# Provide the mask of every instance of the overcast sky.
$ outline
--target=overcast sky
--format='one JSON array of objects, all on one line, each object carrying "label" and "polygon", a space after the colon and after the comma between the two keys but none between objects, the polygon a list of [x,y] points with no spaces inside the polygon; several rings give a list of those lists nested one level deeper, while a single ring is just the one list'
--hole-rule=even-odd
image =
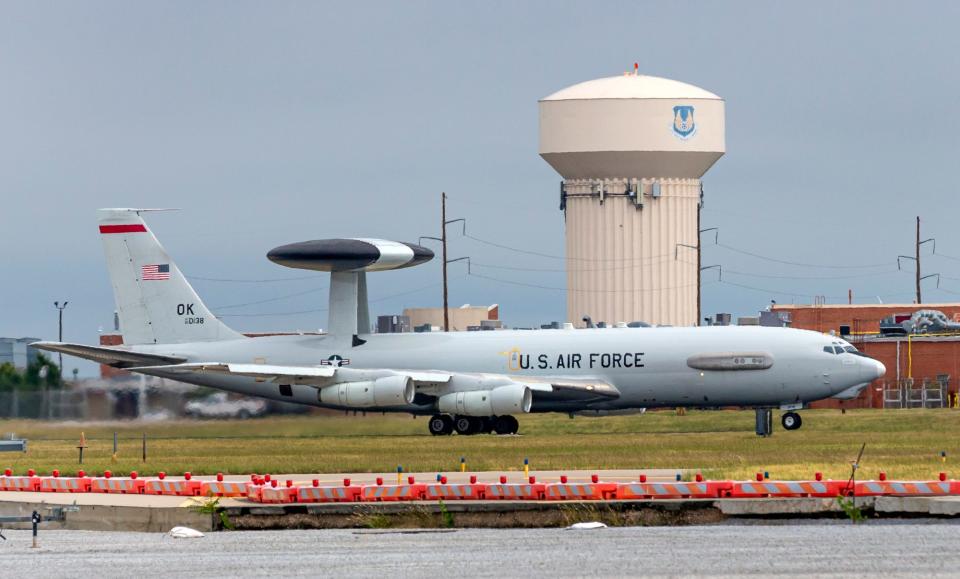
[{"label": "overcast sky", "polygon": [[[277,267],[263,257],[275,245],[315,238],[372,236],[411,241],[438,233],[440,191],[450,194],[449,217],[466,217],[470,235],[504,245],[557,256],[563,253],[563,215],[558,209],[558,175],[538,156],[537,99],[576,82],[620,74],[639,61],[641,72],[691,82],[727,99],[727,154],[705,175],[704,227],[720,227],[719,246],[705,246],[704,265],[722,264],[723,282],[705,273],[704,311],[752,314],[770,301],[809,302],[814,294],[845,302],[848,287],[858,301],[911,302],[913,272],[897,272],[896,255],[913,252],[914,217],[922,216],[924,237],[936,237],[937,255],[924,259],[924,273],[942,273],[941,282],[925,281],[925,302],[953,301],[960,297],[960,244],[954,171],[958,160],[958,5],[954,3],[593,2],[162,2],[3,2],[0,10],[0,336],[56,337],[55,300],[67,300],[65,340],[96,343],[98,328],[110,329],[114,306],[95,223],[95,208],[108,206],[179,207],[182,212],[150,215],[148,222],[188,276],[246,280],[302,277],[304,272]],[[498,304],[510,325],[531,325],[565,318],[563,261],[504,250],[453,234],[450,257],[470,256],[474,263],[559,271],[473,270],[504,282],[467,276],[464,264],[452,264],[451,303]],[[326,325],[326,275],[261,284],[194,280],[207,304],[240,330],[315,329]],[[439,263],[370,277],[373,314],[398,313],[403,307],[440,305]],[[790,266],[737,251],[785,261],[826,267]]]}]

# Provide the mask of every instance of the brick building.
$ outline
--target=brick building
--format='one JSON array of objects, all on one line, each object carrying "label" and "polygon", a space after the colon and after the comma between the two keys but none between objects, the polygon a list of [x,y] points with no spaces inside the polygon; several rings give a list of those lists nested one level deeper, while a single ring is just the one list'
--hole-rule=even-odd
[{"label": "brick building", "polygon": [[[908,315],[918,310],[939,310],[950,319],[960,322],[960,304],[893,304],[835,305],[774,305],[772,311],[788,314],[791,320],[791,327],[841,335],[841,326],[849,327],[850,335],[843,336],[865,353],[881,361],[888,369],[885,377],[876,381],[855,400],[844,402],[829,400],[815,403],[814,407],[825,408],[884,407],[884,398],[888,399],[888,407],[896,395],[895,391],[912,387],[916,393],[926,381],[931,388],[945,380],[947,394],[957,394],[960,377],[960,335],[932,335],[884,336],[880,334],[880,320],[893,315]],[[905,398],[902,404],[911,405]],[[901,396],[910,395],[904,391]]]}]

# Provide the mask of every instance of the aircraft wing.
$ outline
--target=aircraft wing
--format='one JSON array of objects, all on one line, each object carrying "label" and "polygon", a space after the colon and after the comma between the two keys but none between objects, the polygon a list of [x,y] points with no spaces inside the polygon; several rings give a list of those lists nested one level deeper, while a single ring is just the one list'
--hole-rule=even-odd
[{"label": "aircraft wing", "polygon": [[40,341],[31,343],[30,346],[42,350],[66,354],[90,360],[106,365],[118,368],[147,367],[151,366],[177,364],[182,363],[185,359],[177,357],[136,352],[118,347],[94,346],[70,343]]},{"label": "aircraft wing", "polygon": [[344,368],[335,366],[297,366],[254,364],[218,363],[190,363],[160,366],[150,366],[142,368],[130,368],[134,371],[171,373],[172,374],[207,373],[248,377],[264,382],[282,383],[311,385],[321,387],[335,383],[367,380],[390,375],[407,375],[419,385],[431,385],[449,382],[453,374],[434,372],[382,370],[364,370]]},{"label": "aircraft wing", "polygon": [[216,374],[248,377],[263,382],[309,385],[321,388],[333,384],[368,380],[395,375],[407,376],[413,380],[419,392],[430,395],[440,395],[452,392],[487,389],[513,384],[523,384],[532,390],[534,399],[558,403],[580,403],[616,399],[621,393],[612,385],[601,380],[552,377],[513,376],[502,374],[474,374],[451,372],[392,369],[363,369],[332,366],[297,366],[209,362],[205,363],[190,363],[129,369],[148,373],[179,374]]},{"label": "aircraft wing", "polygon": [[249,377],[261,382],[278,382],[296,384],[325,384],[335,376],[336,368],[329,366],[286,366],[259,364],[218,363],[190,363],[140,368],[132,368],[133,371],[156,372],[175,374],[216,374]]}]

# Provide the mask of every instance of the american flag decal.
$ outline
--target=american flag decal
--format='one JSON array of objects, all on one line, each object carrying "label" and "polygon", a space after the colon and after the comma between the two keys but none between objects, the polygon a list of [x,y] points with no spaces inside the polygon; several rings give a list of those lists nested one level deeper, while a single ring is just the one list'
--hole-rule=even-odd
[{"label": "american flag decal", "polygon": [[170,268],[169,264],[151,264],[142,266],[141,271],[141,276],[143,281],[162,280],[168,280],[170,277]]}]

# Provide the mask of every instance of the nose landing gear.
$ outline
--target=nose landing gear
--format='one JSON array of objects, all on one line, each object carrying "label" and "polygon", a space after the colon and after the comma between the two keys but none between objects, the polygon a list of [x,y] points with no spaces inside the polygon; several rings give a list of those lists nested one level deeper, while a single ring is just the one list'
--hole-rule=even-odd
[{"label": "nose landing gear", "polygon": [[795,412],[787,412],[781,416],[781,424],[785,430],[794,430],[799,429],[802,425],[802,420],[800,415]]}]

